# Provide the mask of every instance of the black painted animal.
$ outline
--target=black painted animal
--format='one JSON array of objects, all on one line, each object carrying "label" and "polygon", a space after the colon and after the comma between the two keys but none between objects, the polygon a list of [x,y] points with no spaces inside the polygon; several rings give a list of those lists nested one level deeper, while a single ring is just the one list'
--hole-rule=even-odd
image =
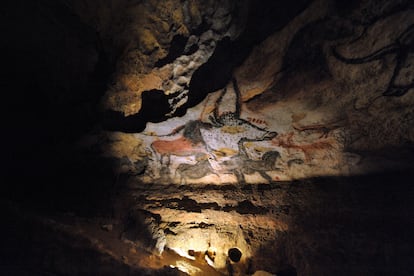
[{"label": "black painted animal", "polygon": [[[164,135],[158,135],[158,137],[169,137],[152,142],[151,147],[161,166],[170,166],[171,155],[178,156],[194,156],[202,154],[207,154],[216,148],[214,146],[218,141],[222,142],[220,148],[231,148],[245,153],[244,147],[244,143],[250,141],[260,141],[269,140],[275,137],[277,133],[257,126],[246,120],[240,118],[241,107],[240,94],[236,79],[233,79],[233,85],[236,93],[235,112],[227,112],[220,115],[219,110],[223,98],[226,93],[226,88],[214,104],[213,114],[209,118],[211,123],[198,120],[192,120],[183,125],[178,127],[168,134]],[[222,131],[224,127],[234,127],[242,130],[238,133],[226,133]]]},{"label": "black painted animal", "polygon": [[[231,148],[236,150],[236,146],[239,153],[246,154],[244,146],[244,142],[250,142],[270,140],[277,136],[277,132],[268,130],[251,123],[247,120],[241,118],[241,94],[236,80],[234,77],[232,81],[236,97],[235,100],[235,112],[224,112],[220,115],[219,111],[223,98],[227,91],[226,88],[224,89],[217,100],[216,100],[212,115],[208,117],[213,127],[213,128],[207,131],[201,128],[201,134],[205,141],[210,141],[210,144],[218,144],[218,141],[221,141],[221,148]],[[222,131],[223,127],[232,128],[237,131],[230,133],[226,133]]]},{"label": "black painted animal", "polygon": [[[396,54],[396,64],[387,89],[381,94],[384,96],[401,96],[407,93],[410,89],[414,88],[414,75],[411,76],[411,81],[407,84],[398,84],[397,82],[400,77],[403,69],[410,66],[409,58],[414,52],[414,25],[410,25],[394,42],[366,56],[353,58],[345,57],[338,53],[336,49],[332,48],[333,55],[339,60],[348,64],[361,64],[380,59],[387,55],[392,54]],[[411,70],[410,74],[414,74],[413,70]]]},{"label": "black painted animal", "polygon": [[199,179],[210,174],[214,174],[218,176],[219,176],[215,170],[214,170],[209,161],[209,159],[205,159],[203,160],[199,160],[196,164],[192,164],[184,163],[179,164],[175,171],[175,175],[177,176],[177,173],[180,177],[180,182],[181,184],[185,184],[187,179]]},{"label": "black painted animal", "polygon": [[260,160],[253,160],[249,158],[244,154],[240,154],[232,157],[228,160],[224,161],[223,164],[224,168],[235,175],[239,183],[246,183],[245,179],[244,174],[250,175],[257,172],[265,179],[270,183],[272,182],[272,178],[265,172],[279,170],[281,169],[277,167],[276,162],[280,157],[280,153],[277,151],[269,151],[264,154]]}]

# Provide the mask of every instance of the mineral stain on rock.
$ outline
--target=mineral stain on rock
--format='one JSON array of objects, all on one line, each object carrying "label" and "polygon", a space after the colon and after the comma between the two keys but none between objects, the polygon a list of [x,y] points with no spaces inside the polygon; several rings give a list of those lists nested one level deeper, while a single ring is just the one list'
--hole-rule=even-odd
[{"label": "mineral stain on rock", "polygon": [[7,1],[1,19],[5,75],[1,82],[3,134],[2,190],[0,194],[1,229],[0,266],[3,274],[12,275],[363,275],[413,275],[413,199],[414,131],[413,41],[414,9],[412,1],[339,1],[333,0],[297,1],[139,0]]}]

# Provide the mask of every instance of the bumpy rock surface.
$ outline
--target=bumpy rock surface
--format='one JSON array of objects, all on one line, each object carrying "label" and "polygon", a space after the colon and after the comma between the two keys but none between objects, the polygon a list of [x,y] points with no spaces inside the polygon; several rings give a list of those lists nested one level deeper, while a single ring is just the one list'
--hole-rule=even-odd
[{"label": "bumpy rock surface", "polygon": [[[320,191],[317,183],[326,181],[336,189],[353,189],[352,178],[344,180],[328,179],[300,180],[323,176],[349,176],[412,167],[413,156],[412,151],[413,135],[414,76],[411,61],[414,10],[405,8],[409,3],[381,3],[365,2],[344,7],[338,2],[314,1],[298,12],[261,42],[256,44],[245,60],[239,64],[225,86],[216,91],[212,90],[199,104],[187,110],[184,116],[147,124],[144,131],[131,134],[117,134],[120,140],[100,145],[107,156],[126,159],[130,171],[134,171],[137,164],[142,163],[140,174],[127,179],[127,185],[131,190],[133,213],[147,214],[138,224],[146,226],[154,251],[172,250],[187,259],[207,263],[219,273],[245,275],[261,270],[273,273],[292,273],[296,270],[299,275],[342,274],[335,267],[342,257],[357,266],[362,264],[352,256],[344,256],[339,251],[352,251],[346,241],[354,242],[359,232],[348,225],[344,225],[345,238],[338,238],[336,215],[355,224],[354,214],[344,214],[350,203],[341,195],[336,203],[331,192]],[[231,24],[220,24],[221,30],[214,30],[213,24],[209,30],[197,36],[185,33],[198,49],[190,54],[183,51],[181,56],[169,61],[161,54],[165,64],[154,68],[150,62],[145,66],[161,79],[145,89],[160,89],[166,95],[180,95],[169,102],[170,114],[186,102],[192,77],[217,49],[217,42],[227,35],[233,40],[243,31],[228,34]],[[204,16],[227,14],[222,20],[230,22],[235,13],[229,6]],[[127,102],[120,104],[127,115],[139,111],[126,108],[140,103],[138,99],[124,98]],[[231,247],[243,253],[239,262],[229,260]],[[346,274],[371,273],[371,268],[365,267],[358,272],[351,267]],[[162,51],[163,46],[152,52],[143,52],[147,59]],[[113,86],[107,93],[108,98],[119,94]],[[188,272],[194,271],[178,262],[176,267]],[[222,63],[211,64],[218,70],[228,60],[224,58]],[[366,219],[378,220],[371,209]],[[135,76],[144,83],[149,75]],[[374,239],[363,236],[364,242],[375,243]],[[280,183],[300,179],[299,189],[292,182]],[[125,162],[120,161],[120,171],[125,172]],[[133,89],[137,95],[144,89],[137,86]],[[134,147],[121,147],[125,140]],[[330,240],[325,246],[323,236]],[[331,251],[331,245],[340,249]],[[365,182],[357,177],[356,183]]]},{"label": "bumpy rock surface", "polygon": [[[226,183],[241,182],[256,183],[278,180],[288,180],[325,175],[349,175],[408,165],[408,161],[388,156],[390,150],[395,152],[403,145],[413,143],[413,96],[411,92],[414,82],[411,65],[413,9],[401,9],[407,6],[402,3],[373,9],[368,2],[349,10],[342,10],[339,4],[326,1],[315,1],[255,47],[246,60],[235,69],[232,79],[220,90],[210,92],[204,100],[181,116],[156,123],[147,123],[144,131],[126,135],[136,145],[133,152],[126,150],[123,154],[125,158],[129,157],[131,165],[141,161],[149,165],[139,181],[148,182],[181,183]],[[168,86],[152,88],[161,89],[165,95],[183,93],[182,83],[191,84],[193,73],[202,65],[211,64],[219,69],[222,64],[212,64],[207,61],[215,47],[211,48],[201,61],[196,58],[198,51],[204,51],[202,45],[198,45],[198,50],[190,55],[185,53],[160,68],[151,69],[175,72],[161,78]],[[210,29],[202,34],[196,41],[217,41],[223,37],[215,35],[219,31]],[[172,115],[178,106],[184,105],[188,97],[180,97],[180,101],[168,100]],[[360,22],[356,20],[361,10],[370,10],[372,20]],[[193,64],[195,59],[200,61],[189,72],[184,64]],[[109,154],[114,145],[100,145]],[[371,154],[384,156],[381,162],[372,158]],[[140,100],[130,100],[127,104],[139,106]],[[112,157],[121,158],[119,151]],[[271,152],[278,156],[271,159]]]},{"label": "bumpy rock surface", "polygon": [[137,1],[132,3],[128,1],[113,1],[109,0],[98,3],[94,1],[74,1],[75,10],[88,24],[93,24],[104,40],[106,45],[117,59],[116,72],[113,77],[113,82],[110,86],[103,100],[103,108],[121,112],[126,116],[138,113],[142,106],[141,96],[145,91],[160,90],[167,96],[170,107],[169,115],[174,114],[175,110],[186,102],[189,87],[189,83],[194,72],[209,59],[213,53],[218,42],[224,38],[235,39],[241,32],[244,23],[236,17],[242,17],[246,6],[244,2],[230,1]]},{"label": "bumpy rock surface", "polygon": [[[74,65],[82,68],[83,75],[94,74],[106,80],[111,75],[106,87],[90,86],[100,78],[86,78],[80,82],[81,91],[95,90],[93,100],[81,93],[62,101],[67,109],[74,102],[79,109],[77,123],[87,114],[86,131],[67,141],[64,126],[58,128],[65,139],[53,136],[45,148],[54,150],[42,158],[33,153],[30,160],[48,160],[34,167],[39,179],[43,179],[43,170],[53,182],[53,197],[40,205],[44,213],[24,212],[33,203],[30,199],[22,208],[8,202],[2,208],[7,214],[6,234],[10,238],[1,251],[10,263],[9,270],[24,273],[32,267],[64,275],[82,274],[125,275],[406,275],[414,274],[414,267],[411,262],[414,227],[412,217],[414,191],[411,184],[414,154],[414,7],[411,1],[352,1],[348,3],[333,0],[297,1],[225,1],[179,0],[106,1],[76,0],[48,6],[44,12],[49,15],[58,7],[70,14],[59,22],[69,30],[89,26],[79,37],[68,31],[75,42],[82,43],[89,37],[87,48],[74,51],[92,53]],[[27,228],[37,237],[25,256],[13,245],[22,241],[30,242],[24,231],[12,230]],[[52,105],[65,93],[49,87],[52,114],[58,114],[59,105]],[[108,72],[99,73],[104,55]],[[15,165],[14,172],[20,172],[20,166]],[[24,147],[19,156],[26,156]],[[79,259],[79,254],[91,261]],[[77,71],[70,67],[67,72]]]}]

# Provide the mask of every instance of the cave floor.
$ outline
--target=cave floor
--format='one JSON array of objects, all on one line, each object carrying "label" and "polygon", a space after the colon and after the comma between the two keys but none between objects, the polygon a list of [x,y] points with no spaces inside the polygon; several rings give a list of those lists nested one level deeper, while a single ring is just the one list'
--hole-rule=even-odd
[{"label": "cave floor", "polygon": [[[160,214],[163,219],[172,222],[166,215],[189,214],[201,214],[212,211],[250,220],[262,216],[280,224],[271,224],[273,236],[268,238],[260,230],[265,225],[249,225],[251,234],[249,241],[252,247],[258,242],[262,243],[252,256],[249,266],[244,273],[248,275],[260,270],[287,275],[280,272],[283,267],[294,267],[298,275],[414,275],[414,265],[412,261],[414,255],[414,188],[410,180],[414,176],[413,172],[396,172],[384,174],[338,178],[318,178],[254,187],[237,187],[233,185],[217,186],[178,186],[174,185],[141,187],[127,185],[119,187],[110,213],[84,216],[75,212],[38,209],[33,203],[18,202],[1,199],[2,221],[1,233],[2,243],[0,251],[0,268],[5,275],[187,275],[174,267],[177,262],[185,263],[196,269],[193,275],[225,275],[230,273],[216,271],[202,259],[189,260],[168,249],[160,255],[149,249],[144,240],[126,238],[126,215],[131,209],[141,208]],[[210,222],[212,229],[221,223],[218,216]],[[179,230],[172,225],[167,223],[171,232]],[[222,207],[220,198],[230,203]],[[197,227],[206,228],[206,224],[198,223]],[[238,223],[241,228],[246,227],[242,222],[227,222]]]}]

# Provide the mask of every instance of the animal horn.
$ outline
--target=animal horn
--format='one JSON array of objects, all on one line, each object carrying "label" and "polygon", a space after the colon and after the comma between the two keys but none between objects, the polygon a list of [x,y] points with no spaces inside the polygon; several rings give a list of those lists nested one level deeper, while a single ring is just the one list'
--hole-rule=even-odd
[{"label": "animal horn", "polygon": [[236,94],[236,108],[235,113],[237,118],[239,118],[241,113],[241,95],[236,78],[234,76],[232,79],[233,86]]}]

